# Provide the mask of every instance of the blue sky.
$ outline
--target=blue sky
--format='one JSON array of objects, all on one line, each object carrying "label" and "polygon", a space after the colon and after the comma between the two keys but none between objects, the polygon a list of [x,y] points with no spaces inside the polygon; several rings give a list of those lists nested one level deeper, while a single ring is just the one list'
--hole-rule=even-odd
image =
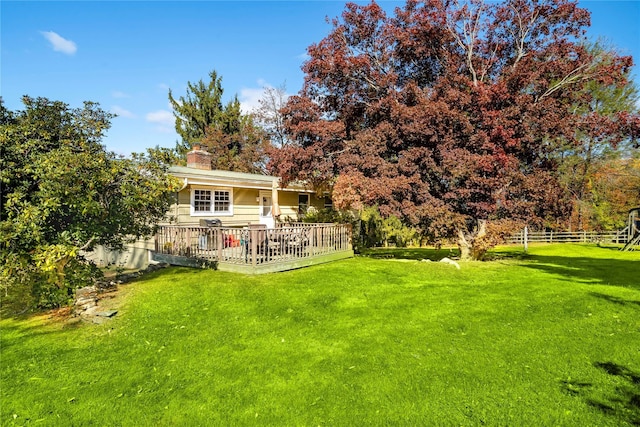
[{"label": "blue sky", "polygon": [[[265,86],[278,86],[284,83],[289,93],[295,93],[302,87],[303,75],[300,69],[308,46],[322,39],[331,29],[324,19],[338,16],[344,8],[345,1],[206,1],[184,2],[162,1],[97,1],[43,2],[3,0],[0,4],[0,93],[10,111],[22,109],[21,95],[45,97],[79,107],[84,100],[99,102],[101,107],[118,115],[103,142],[109,149],[125,155],[155,146],[173,147],[179,138],[175,133],[167,94],[170,87],[176,97],[185,95],[187,81],[207,80],[209,71],[215,69],[221,77],[227,100],[236,93],[247,110],[256,104]],[[640,62],[640,1],[581,0],[580,5],[592,11],[592,25],[588,34],[590,38],[604,37],[625,54],[632,54],[636,62]],[[377,2],[389,10],[403,2],[381,0]]]}]

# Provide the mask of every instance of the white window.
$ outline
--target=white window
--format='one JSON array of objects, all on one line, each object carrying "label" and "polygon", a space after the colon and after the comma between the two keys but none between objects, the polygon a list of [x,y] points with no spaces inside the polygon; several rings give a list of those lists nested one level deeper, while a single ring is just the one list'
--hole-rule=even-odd
[{"label": "white window", "polygon": [[193,204],[194,212],[204,212],[208,213],[211,212],[211,190],[205,190],[195,189],[193,196]]},{"label": "white window", "polygon": [[262,195],[261,198],[261,211],[260,216],[265,217],[271,217],[272,215],[272,200],[271,195]]},{"label": "white window", "polygon": [[213,213],[230,213],[231,205],[230,191],[226,190],[214,190],[214,200]]},{"label": "white window", "polygon": [[309,195],[307,194],[299,194],[298,201],[298,214],[302,214],[306,213],[309,206]]},{"label": "white window", "polygon": [[233,215],[233,195],[231,189],[213,189],[193,188],[191,194],[191,213],[196,216],[200,215],[204,216],[205,215],[228,216]]}]

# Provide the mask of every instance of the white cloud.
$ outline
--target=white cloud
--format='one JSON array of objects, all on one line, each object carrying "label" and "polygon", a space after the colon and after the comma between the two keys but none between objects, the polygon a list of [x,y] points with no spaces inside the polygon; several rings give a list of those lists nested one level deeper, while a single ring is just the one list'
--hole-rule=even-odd
[{"label": "white cloud", "polygon": [[[240,91],[239,98],[241,106],[241,111],[245,114],[249,113],[258,108],[259,108],[260,104],[259,102],[263,97],[267,89],[275,89],[274,86],[262,79],[258,79],[257,83],[261,87],[253,88],[242,88]],[[287,98],[292,95],[286,94]]]},{"label": "white cloud", "polygon": [[259,107],[259,102],[262,97],[264,93],[265,87],[258,88],[242,88],[240,91],[239,98],[241,106],[241,111],[245,114],[249,113],[255,109]]},{"label": "white cloud", "polygon": [[121,91],[113,91],[112,94],[111,94],[113,98],[130,98],[132,97],[128,94]]},{"label": "white cloud", "polygon": [[149,122],[154,123],[157,125],[155,129],[160,132],[165,133],[171,133],[174,129],[175,119],[173,114],[169,111],[165,110],[159,110],[153,112],[147,113],[145,118]]},{"label": "white cloud", "polygon": [[51,44],[54,51],[61,52],[68,55],[72,55],[76,53],[77,49],[76,43],[70,40],[65,39],[56,33],[51,31],[46,32],[42,31],[41,33]]},{"label": "white cloud", "polygon": [[173,114],[169,111],[165,110],[157,110],[159,111],[151,112],[146,114],[146,120],[150,122],[159,124],[168,125],[174,125],[174,118]]},{"label": "white cloud", "polygon": [[137,117],[131,112],[119,106],[115,105],[111,107],[111,112],[115,114],[120,117],[129,118],[133,118]]}]

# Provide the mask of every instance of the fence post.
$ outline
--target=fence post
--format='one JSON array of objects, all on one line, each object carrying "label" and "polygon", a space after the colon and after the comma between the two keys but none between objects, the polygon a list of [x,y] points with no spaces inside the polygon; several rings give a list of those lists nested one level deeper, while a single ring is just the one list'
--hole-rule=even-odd
[{"label": "fence post", "polygon": [[218,263],[222,261],[223,259],[224,239],[222,229],[219,227],[214,227],[216,228],[211,230],[213,235],[215,235],[214,239],[215,245],[216,243],[217,255],[217,261]]},{"label": "fence post", "polygon": [[257,264],[257,257],[258,241],[257,243],[258,235],[258,230],[254,228],[250,228],[249,232],[250,234],[251,256],[251,265],[255,267]]},{"label": "fence post", "polygon": [[529,227],[525,226],[523,232],[523,236],[524,252],[527,253],[528,251],[528,228]]}]

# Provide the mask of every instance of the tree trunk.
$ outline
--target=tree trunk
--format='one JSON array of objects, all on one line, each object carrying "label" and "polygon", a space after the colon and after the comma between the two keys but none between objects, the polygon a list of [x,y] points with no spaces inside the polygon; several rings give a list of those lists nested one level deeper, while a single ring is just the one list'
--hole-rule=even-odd
[{"label": "tree trunk", "polygon": [[471,259],[471,247],[472,247],[470,243],[467,239],[463,230],[459,229],[458,232],[458,242],[457,242],[460,253],[460,259],[464,261]]},{"label": "tree trunk", "polygon": [[486,244],[484,246],[482,241],[486,234],[486,227],[487,225],[486,220],[477,220],[477,226],[472,231],[465,233],[465,231],[461,229],[458,230],[458,247],[460,251],[460,259],[464,261],[473,260],[482,260],[487,252]]}]

